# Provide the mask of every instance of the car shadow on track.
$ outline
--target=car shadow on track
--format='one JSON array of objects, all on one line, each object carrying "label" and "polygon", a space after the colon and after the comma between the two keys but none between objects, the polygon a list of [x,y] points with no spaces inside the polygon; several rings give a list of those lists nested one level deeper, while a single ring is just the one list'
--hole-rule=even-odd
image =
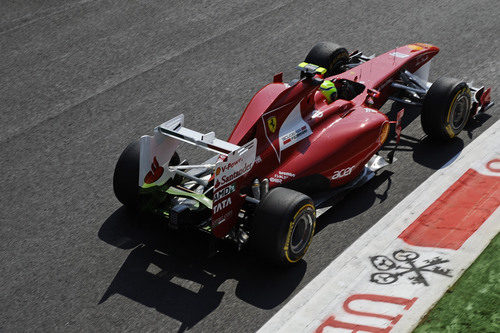
[{"label": "car shadow on track", "polygon": [[158,220],[145,216],[134,216],[122,207],[113,213],[103,224],[98,235],[101,240],[119,248],[132,250],[99,302],[101,304],[115,294],[119,294],[158,311],[182,323],[179,332],[191,328],[221,306],[225,292],[218,289],[228,280],[237,280],[235,295],[241,300],[261,309],[272,309],[285,301],[297,287],[304,276],[307,266],[304,260],[287,269],[270,267],[259,261],[248,251],[237,252],[230,246],[224,243],[216,245],[219,251],[212,255],[213,244],[208,236],[198,233],[174,232],[165,228]]},{"label": "car shadow on track", "polygon": [[[426,137],[419,139],[402,134],[398,147],[396,149],[396,159],[398,155],[397,151],[411,151],[413,155],[413,161],[430,169],[437,170],[453,160],[463,149],[465,145],[463,140],[460,138],[456,138],[450,142],[435,142]],[[381,149],[382,152],[392,150],[394,146],[394,142],[390,142]]]},{"label": "car shadow on track", "polygon": [[[402,122],[403,133],[399,144],[396,149],[396,157],[398,151],[411,151],[413,155],[413,161],[428,168],[436,170],[448,163],[462,151],[465,145],[464,141],[459,136],[448,142],[437,142],[430,139],[423,132],[420,138],[414,137],[404,134],[404,129],[419,117],[420,113],[420,107],[412,106],[405,106],[398,102],[394,102],[391,107],[390,111],[386,113],[390,120],[395,120],[398,111],[404,108],[405,112]],[[474,139],[474,130],[482,126],[492,116],[488,114],[483,113],[477,115],[475,119],[470,119],[463,131],[467,136],[469,140]],[[390,140],[382,147],[381,152],[387,152],[392,150],[395,144],[395,140]],[[394,138],[394,128],[391,126],[390,138]]]}]

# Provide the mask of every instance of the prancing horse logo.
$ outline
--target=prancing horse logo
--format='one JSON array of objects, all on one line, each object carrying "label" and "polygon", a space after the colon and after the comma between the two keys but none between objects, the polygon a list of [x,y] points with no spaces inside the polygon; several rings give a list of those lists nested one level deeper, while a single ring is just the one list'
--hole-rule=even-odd
[{"label": "prancing horse logo", "polygon": [[272,132],[270,133],[274,133],[276,130],[277,125],[276,118],[277,117],[273,116],[269,118],[268,118],[267,122],[269,130]]}]

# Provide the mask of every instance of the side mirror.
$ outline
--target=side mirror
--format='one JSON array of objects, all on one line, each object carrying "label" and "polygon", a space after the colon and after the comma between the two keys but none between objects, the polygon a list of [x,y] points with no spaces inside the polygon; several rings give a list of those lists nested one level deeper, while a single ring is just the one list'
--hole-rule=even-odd
[{"label": "side mirror", "polygon": [[380,92],[376,90],[372,89],[368,89],[367,92],[367,96],[365,100],[365,103],[368,105],[373,105],[374,103],[374,99],[378,98],[380,96]]}]

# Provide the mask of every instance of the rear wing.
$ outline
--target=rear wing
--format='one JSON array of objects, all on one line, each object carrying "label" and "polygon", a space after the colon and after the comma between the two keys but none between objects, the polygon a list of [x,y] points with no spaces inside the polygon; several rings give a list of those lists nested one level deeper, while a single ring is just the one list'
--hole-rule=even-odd
[{"label": "rear wing", "polygon": [[184,119],[184,115],[181,114],[176,117],[164,123],[157,127],[157,130],[161,133],[181,141],[198,146],[207,150],[228,156],[227,155],[231,152],[241,148],[238,146],[216,138],[214,132],[203,134],[193,130],[183,127]]},{"label": "rear wing", "polygon": [[[170,160],[179,146],[180,142],[185,142],[222,155],[227,156],[242,147],[216,138],[214,131],[204,134],[184,127],[184,115],[180,114],[174,118],[162,124],[155,128],[153,136],[145,135],[140,138],[140,155],[139,178],[138,182],[140,187],[144,188],[163,185],[177,173],[182,173],[183,176],[189,176],[188,174],[168,167]],[[188,165],[183,169],[189,169]]]}]

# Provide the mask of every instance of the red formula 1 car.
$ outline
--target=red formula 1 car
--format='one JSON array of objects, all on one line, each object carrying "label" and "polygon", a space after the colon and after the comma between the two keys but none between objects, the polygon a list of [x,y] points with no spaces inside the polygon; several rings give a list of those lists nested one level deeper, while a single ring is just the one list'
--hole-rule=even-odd
[{"label": "red formula 1 car", "polygon": [[[248,241],[267,259],[278,264],[292,264],[302,259],[310,244],[316,225],[316,209],[321,208],[331,197],[363,184],[373,177],[375,172],[392,161],[391,153],[386,159],[376,154],[387,139],[391,124],[395,126],[396,142],[399,138],[403,109],[392,121],[378,109],[389,99],[421,107],[422,131],[435,140],[448,140],[457,135],[471,118],[491,107],[490,89],[476,88],[458,80],[442,78],[433,83],[428,82],[430,61],[440,50],[435,46],[419,43],[399,47],[377,57],[368,57],[357,51],[352,53],[332,43],[319,43],[311,49],[304,62],[299,65],[300,78],[285,84],[280,73],[274,76],[273,82],[263,87],[251,100],[227,141],[217,139],[213,131],[205,134],[185,128],[182,114],[156,127],[152,136],[144,136],[127,147],[118,160],[114,175],[114,191],[120,202],[131,208],[153,212],[164,217],[167,224],[174,229],[191,228],[207,232],[218,238],[230,239],[242,246]],[[213,158],[195,165],[182,161],[176,151],[182,141],[216,153]],[[321,90],[326,79],[336,87],[337,98],[332,101]]]}]

